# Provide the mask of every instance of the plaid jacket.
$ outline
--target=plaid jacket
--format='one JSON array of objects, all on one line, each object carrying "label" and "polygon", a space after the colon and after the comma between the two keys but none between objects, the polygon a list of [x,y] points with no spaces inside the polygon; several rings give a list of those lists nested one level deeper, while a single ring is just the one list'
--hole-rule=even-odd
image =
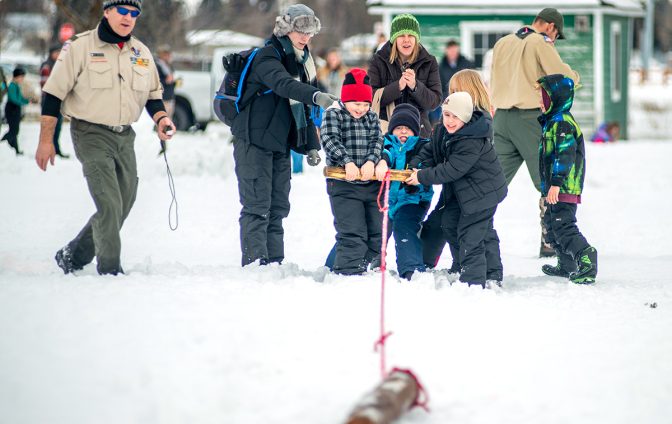
[{"label": "plaid jacket", "polygon": [[347,162],[354,162],[356,166],[360,167],[369,160],[377,164],[381,158],[383,139],[377,115],[370,110],[361,119],[356,119],[346,110],[344,105],[340,102],[340,108],[328,108],[325,112],[321,127],[320,136],[326,155],[327,165],[343,167]]}]

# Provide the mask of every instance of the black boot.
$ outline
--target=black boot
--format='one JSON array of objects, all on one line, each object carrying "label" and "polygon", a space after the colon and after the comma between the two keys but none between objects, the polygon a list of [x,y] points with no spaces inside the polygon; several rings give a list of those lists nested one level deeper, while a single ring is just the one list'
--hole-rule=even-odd
[{"label": "black boot", "polygon": [[568,278],[572,272],[577,271],[577,267],[576,263],[572,257],[568,254],[558,251],[556,251],[558,259],[557,265],[553,266],[549,264],[542,265],[542,272],[547,275]]},{"label": "black boot", "polygon": [[63,270],[65,274],[71,273],[71,272],[83,269],[81,266],[74,264],[71,250],[69,245],[67,245],[61,249],[56,252],[55,259],[58,266]]},{"label": "black boot", "polygon": [[578,270],[570,274],[570,279],[573,283],[580,284],[591,284],[595,282],[598,267],[597,266],[597,250],[593,247],[589,246],[578,253],[576,260],[578,266]]}]

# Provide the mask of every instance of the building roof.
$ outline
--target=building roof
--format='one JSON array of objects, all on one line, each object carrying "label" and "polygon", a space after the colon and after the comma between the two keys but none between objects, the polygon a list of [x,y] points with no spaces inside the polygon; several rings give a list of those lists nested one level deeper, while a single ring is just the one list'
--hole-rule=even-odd
[{"label": "building roof", "polygon": [[226,30],[200,30],[196,31],[189,31],[186,35],[187,43],[191,46],[198,46],[196,45],[213,47],[226,46],[239,46],[242,48],[248,48],[252,46],[262,46],[264,42],[264,39],[247,34]]}]

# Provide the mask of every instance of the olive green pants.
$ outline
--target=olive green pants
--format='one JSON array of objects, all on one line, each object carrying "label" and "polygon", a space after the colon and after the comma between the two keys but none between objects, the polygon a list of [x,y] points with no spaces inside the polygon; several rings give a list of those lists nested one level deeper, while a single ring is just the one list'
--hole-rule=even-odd
[{"label": "olive green pants", "polygon": [[72,255],[73,265],[81,267],[91,262],[95,254],[97,261],[97,269],[100,274],[115,274],[123,272],[120,263],[120,253],[121,249],[120,230],[133,205],[136,197],[138,181],[134,145],[135,133],[130,126],[120,134],[103,127],[83,121],[72,119],[71,132],[75,153],[81,163],[90,194],[97,210],[76,237],[69,244]]},{"label": "olive green pants", "polygon": [[512,181],[521,165],[524,161],[536,190],[541,192],[541,185],[539,167],[539,148],[541,137],[541,126],[537,119],[541,113],[539,109],[498,109],[495,114],[494,121],[494,141],[496,151],[508,184]]}]

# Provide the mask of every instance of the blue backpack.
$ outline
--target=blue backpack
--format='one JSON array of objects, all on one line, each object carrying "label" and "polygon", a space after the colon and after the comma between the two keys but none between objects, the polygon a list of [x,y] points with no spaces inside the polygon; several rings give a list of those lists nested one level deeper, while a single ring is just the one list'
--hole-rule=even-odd
[{"label": "blue backpack", "polygon": [[231,54],[222,58],[223,65],[227,72],[221,85],[214,98],[213,105],[215,113],[219,119],[227,125],[230,126],[241,111],[252,102],[255,97],[272,93],[271,89],[254,91],[246,90],[247,81],[252,63],[260,48],[256,47],[251,49]]}]

